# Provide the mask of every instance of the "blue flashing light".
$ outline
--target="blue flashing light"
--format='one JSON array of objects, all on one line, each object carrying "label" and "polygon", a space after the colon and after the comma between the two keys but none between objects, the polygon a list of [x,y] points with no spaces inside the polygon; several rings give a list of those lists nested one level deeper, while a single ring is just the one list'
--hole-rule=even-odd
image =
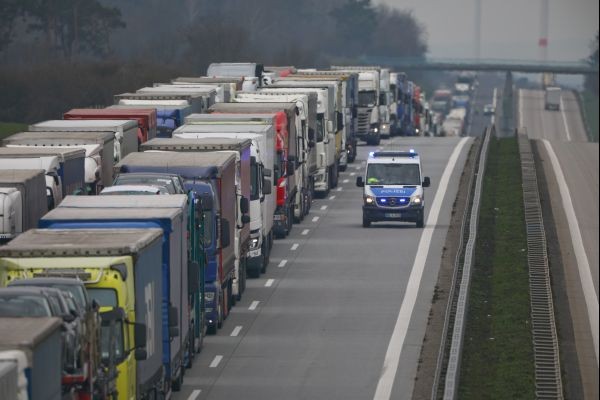
[{"label": "blue flashing light", "polygon": [[415,152],[415,150],[411,148],[409,151],[410,153],[414,154]]},{"label": "blue flashing light", "polygon": [[383,203],[386,203],[388,201],[384,198],[383,197],[380,201]]},{"label": "blue flashing light", "polygon": [[374,157],[375,152],[370,152],[369,155],[369,157],[372,157],[370,158]]}]

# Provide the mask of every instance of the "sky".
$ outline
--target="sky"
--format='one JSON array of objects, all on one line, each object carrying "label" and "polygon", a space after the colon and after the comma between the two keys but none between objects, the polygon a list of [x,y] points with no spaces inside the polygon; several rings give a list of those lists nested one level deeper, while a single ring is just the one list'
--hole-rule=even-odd
[{"label": "sky", "polygon": [[[481,0],[482,5],[481,36],[481,58],[536,60],[542,59],[538,43],[540,28],[541,0]],[[417,19],[424,27],[427,33],[430,57],[471,58],[475,55],[474,37],[475,27],[474,20],[475,0],[373,0],[374,4],[385,4],[404,10],[411,10]],[[590,55],[590,43],[598,30],[599,20],[599,0],[549,0],[548,41],[548,60],[563,61],[577,61]]]}]

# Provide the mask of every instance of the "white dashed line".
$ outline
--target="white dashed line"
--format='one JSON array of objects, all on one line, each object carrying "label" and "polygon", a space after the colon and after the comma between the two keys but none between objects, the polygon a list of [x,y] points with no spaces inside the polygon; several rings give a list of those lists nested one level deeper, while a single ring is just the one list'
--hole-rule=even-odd
[{"label": "white dashed line", "polygon": [[298,249],[299,245],[300,244],[296,243],[291,246],[291,250],[294,251]]},{"label": "white dashed line", "polygon": [[318,218],[320,217],[316,216],[312,218],[312,222],[316,222],[320,219]]},{"label": "white dashed line", "polygon": [[231,333],[230,336],[234,337],[238,336],[241,330],[242,330],[242,326],[236,326]]},{"label": "white dashed line", "polygon": [[263,286],[267,287],[271,287],[273,285],[274,281],[274,279],[268,279],[265,283],[265,285]]},{"label": "white dashed line", "polygon": [[329,197],[329,200],[334,200],[336,196],[334,195],[333,195]]},{"label": "white dashed line", "polygon": [[304,229],[301,233],[301,235],[307,235],[309,233],[309,229]]},{"label": "white dashed line", "polygon": [[194,389],[187,399],[188,400],[196,400],[198,398],[202,391],[200,389],[196,389],[195,391]]},{"label": "white dashed line", "polygon": [[349,179],[345,179],[341,182],[345,183],[349,183]]},{"label": "white dashed line", "polygon": [[217,355],[210,364],[209,367],[212,368],[216,368],[219,364],[223,358],[223,356],[221,355]]},{"label": "white dashed line", "polygon": [[337,192],[341,192],[343,189],[343,187],[338,187],[336,190]]},{"label": "white dashed line", "polygon": [[351,172],[350,175],[350,176],[354,176],[357,174],[355,172]]},{"label": "white dashed line", "polygon": [[283,261],[282,259],[278,265],[279,269],[280,268],[284,267],[287,263],[288,261],[285,259],[283,259]]},{"label": "white dashed line", "polygon": [[327,205],[323,205],[323,207],[322,205],[320,209],[322,210],[326,210],[327,209]]},{"label": "white dashed line", "polygon": [[253,301],[250,305],[248,309],[250,310],[254,310],[256,309],[260,302],[258,301]]}]

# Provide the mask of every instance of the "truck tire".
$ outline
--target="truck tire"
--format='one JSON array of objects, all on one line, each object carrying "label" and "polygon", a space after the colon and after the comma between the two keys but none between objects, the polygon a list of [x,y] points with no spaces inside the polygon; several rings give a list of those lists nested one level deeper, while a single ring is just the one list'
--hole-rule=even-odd
[{"label": "truck tire", "polygon": [[262,264],[260,271],[257,275],[260,276],[260,273],[266,273],[266,270],[269,262],[268,251],[267,246],[266,239],[264,239],[261,246]]},{"label": "truck tire", "polygon": [[367,228],[371,226],[371,220],[363,213],[362,227]]},{"label": "truck tire", "polygon": [[171,387],[173,392],[178,392],[181,390],[183,382],[183,366],[175,380],[172,381],[172,383]]}]

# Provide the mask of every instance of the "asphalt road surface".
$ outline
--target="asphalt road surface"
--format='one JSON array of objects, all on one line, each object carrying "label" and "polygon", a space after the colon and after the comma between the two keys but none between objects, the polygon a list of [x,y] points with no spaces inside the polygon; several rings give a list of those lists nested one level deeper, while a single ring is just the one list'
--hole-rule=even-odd
[{"label": "asphalt road surface", "polygon": [[404,138],[396,137],[378,147],[392,149],[415,149],[421,154],[424,174],[431,177],[432,185],[426,191],[426,228],[420,229],[409,223],[374,223],[371,228],[361,228],[362,191],[354,185],[356,177],[363,171],[365,158],[377,147],[360,146],[357,161],[341,174],[338,187],[325,199],[314,201],[311,212],[301,224],[295,225],[289,238],[276,241],[267,272],[258,279],[250,280],[246,291],[216,336],[207,336],[203,351],[198,355],[191,370],[187,370],[182,391],[174,394],[174,399],[332,399],[407,399],[411,397],[422,342],[452,207],[458,188],[459,179],[472,138]]},{"label": "asphalt road surface", "polygon": [[519,125],[526,128],[529,137],[540,141],[542,165],[547,180],[561,253],[567,291],[583,385],[586,398],[598,398],[598,322],[599,218],[599,150],[598,143],[588,143],[577,100],[571,91],[562,91],[559,111],[548,111],[544,109],[544,92],[537,90],[519,90]]}]

